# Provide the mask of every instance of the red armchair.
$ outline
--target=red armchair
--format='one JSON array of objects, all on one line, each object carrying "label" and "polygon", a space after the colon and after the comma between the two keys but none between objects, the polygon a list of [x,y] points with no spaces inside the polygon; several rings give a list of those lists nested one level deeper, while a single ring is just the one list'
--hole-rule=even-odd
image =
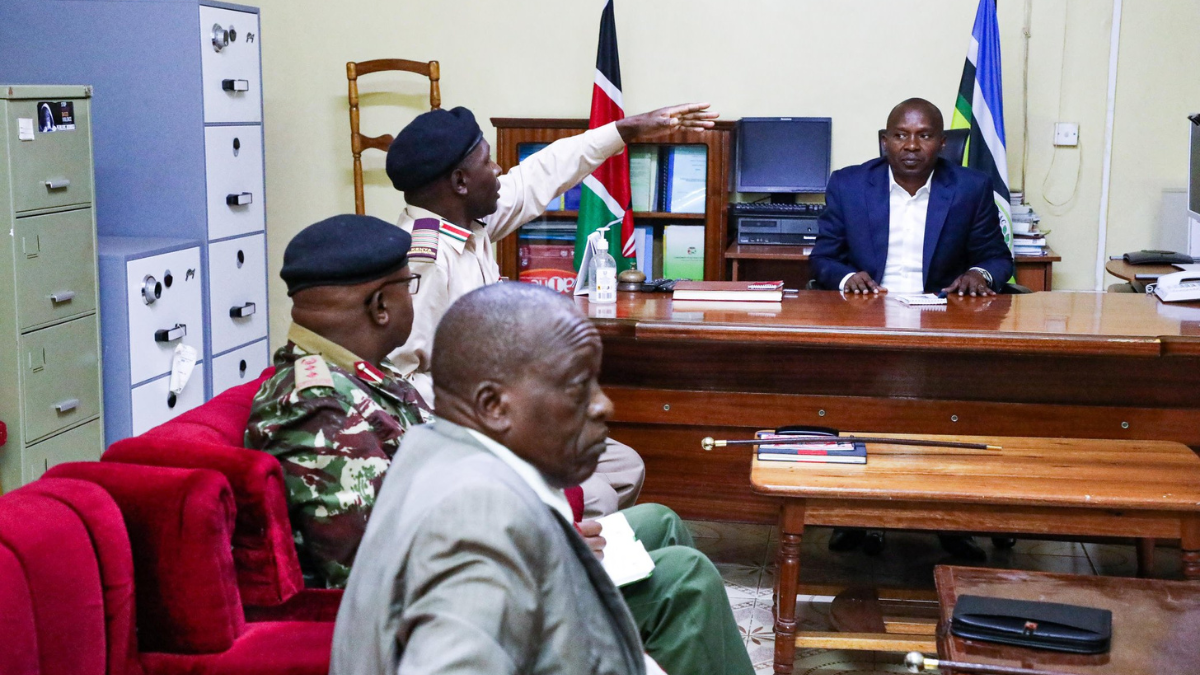
[{"label": "red armchair", "polygon": [[222,473],[232,486],[237,513],[232,540],[237,580],[248,621],[284,620],[334,621],[341,598],[341,590],[305,589],[293,541],[282,471],[277,460],[268,454],[241,446],[254,395],[275,370],[267,367],[257,380],[229,389],[203,405],[145,433],[113,444],[102,456],[102,461],[168,467],[210,469]]},{"label": "red armchair", "polygon": [[233,518],[232,496],[227,482],[215,472],[81,463],[56,466],[46,477],[0,498],[0,636],[0,671],[8,675],[312,675],[327,673],[333,625],[325,622],[266,622],[247,625],[242,617],[229,544]]},{"label": "red armchair", "polygon": [[222,475],[213,471],[97,463],[73,463],[56,466],[46,475],[50,479],[78,479],[100,486],[117,505],[132,558],[134,608],[129,615],[137,617],[138,662],[146,675],[326,674],[333,633],[332,622],[245,622],[230,545],[234,522],[234,499],[228,483]]}]

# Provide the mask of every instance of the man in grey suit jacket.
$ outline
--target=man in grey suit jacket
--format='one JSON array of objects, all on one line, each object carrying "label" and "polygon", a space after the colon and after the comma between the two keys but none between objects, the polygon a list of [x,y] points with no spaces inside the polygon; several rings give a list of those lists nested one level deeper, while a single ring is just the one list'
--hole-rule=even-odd
[{"label": "man in grey suit jacket", "polygon": [[467,673],[646,673],[648,664],[634,620],[616,588],[575,528],[561,488],[578,484],[595,470],[606,436],[611,403],[597,385],[602,350],[596,329],[572,304],[546,289],[526,284],[497,284],[469,293],[450,308],[438,329],[433,365],[438,418],[431,424],[410,429],[394,458],[371,517],[338,614],[331,665],[332,675]]}]

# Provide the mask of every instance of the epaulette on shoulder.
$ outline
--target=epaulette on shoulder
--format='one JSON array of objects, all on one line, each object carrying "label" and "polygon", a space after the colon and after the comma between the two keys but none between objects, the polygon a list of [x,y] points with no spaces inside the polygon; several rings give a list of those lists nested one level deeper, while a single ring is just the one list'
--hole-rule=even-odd
[{"label": "epaulette on shoulder", "polygon": [[295,391],[299,392],[316,387],[323,387],[334,388],[333,378],[328,365],[321,355],[307,355],[296,360],[294,365],[295,383]]},{"label": "epaulette on shoulder", "polygon": [[440,220],[436,218],[421,218],[414,221],[411,235],[412,241],[408,255],[409,259],[426,260],[435,262],[437,258],[439,238]]}]

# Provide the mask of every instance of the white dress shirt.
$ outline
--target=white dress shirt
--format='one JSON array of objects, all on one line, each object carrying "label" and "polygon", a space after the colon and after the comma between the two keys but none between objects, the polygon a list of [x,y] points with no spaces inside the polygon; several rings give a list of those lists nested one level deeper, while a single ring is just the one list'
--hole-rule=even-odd
[{"label": "white dress shirt", "polygon": [[554,488],[549,485],[539,470],[503,445],[474,429],[465,429],[490,452],[512,469],[533,491],[541,501],[561,515],[567,523],[574,523],[574,515],[563,490]]}]

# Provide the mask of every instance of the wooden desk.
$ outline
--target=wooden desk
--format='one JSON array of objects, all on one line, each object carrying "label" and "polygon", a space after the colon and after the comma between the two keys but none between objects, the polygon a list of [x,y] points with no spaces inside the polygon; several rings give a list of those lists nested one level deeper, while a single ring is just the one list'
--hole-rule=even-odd
[{"label": "wooden desk", "polygon": [[[729,279],[734,281],[743,280],[784,280],[790,288],[804,288],[811,277],[807,252],[811,246],[741,245],[733,242],[726,250],[725,258],[729,265]],[[1016,282],[1035,291],[1052,291],[1052,263],[1061,261],[1061,256],[1047,248],[1048,256],[1015,256],[1015,272]]]},{"label": "wooden desk", "polygon": [[811,464],[751,461],[750,481],[756,493],[783,499],[777,565],[779,571],[775,615],[775,673],[791,673],[797,640],[795,615],[802,535],[806,525],[994,533],[1018,532],[1045,535],[1180,538],[1185,578],[1200,579],[1200,458],[1183,444],[1158,441],[926,436],[930,438],[1002,445],[1000,452],[869,444],[866,465]]},{"label": "wooden desk", "polygon": [[1136,279],[1136,275],[1154,275],[1159,276],[1181,271],[1172,265],[1131,265],[1123,260],[1109,260],[1105,266],[1106,271],[1110,274],[1128,282],[1136,293],[1144,293],[1146,285],[1149,281]]},{"label": "wooden desk", "polygon": [[[1192,583],[1155,580],[1069,575],[945,566],[938,566],[934,569],[942,616],[938,640],[938,656],[949,660],[1097,675],[1192,675],[1200,669],[1200,587]],[[967,594],[1016,599],[1049,601],[1108,609],[1114,613],[1111,651],[1098,655],[1074,655],[966,640],[949,635],[949,624],[958,596]]]},{"label": "wooden desk", "polygon": [[[952,297],[944,310],[908,308],[884,297],[857,297],[814,291],[758,311],[675,312],[668,294],[621,293],[616,305],[589,307],[585,299],[576,300],[599,328],[605,349],[601,380],[615,407],[611,435],[637,449],[647,464],[643,499],[667,504],[685,517],[772,522],[779,504],[751,491],[744,472],[751,450],[733,447],[708,453],[699,449],[700,438],[750,438],[755,430],[790,424],[809,424],[886,432],[1173,440],[1200,447],[1200,305],[1174,306],[1165,314],[1155,299],[1144,295],[1058,292],[976,298]],[[1195,322],[1178,318],[1178,311],[1197,315]]]}]

